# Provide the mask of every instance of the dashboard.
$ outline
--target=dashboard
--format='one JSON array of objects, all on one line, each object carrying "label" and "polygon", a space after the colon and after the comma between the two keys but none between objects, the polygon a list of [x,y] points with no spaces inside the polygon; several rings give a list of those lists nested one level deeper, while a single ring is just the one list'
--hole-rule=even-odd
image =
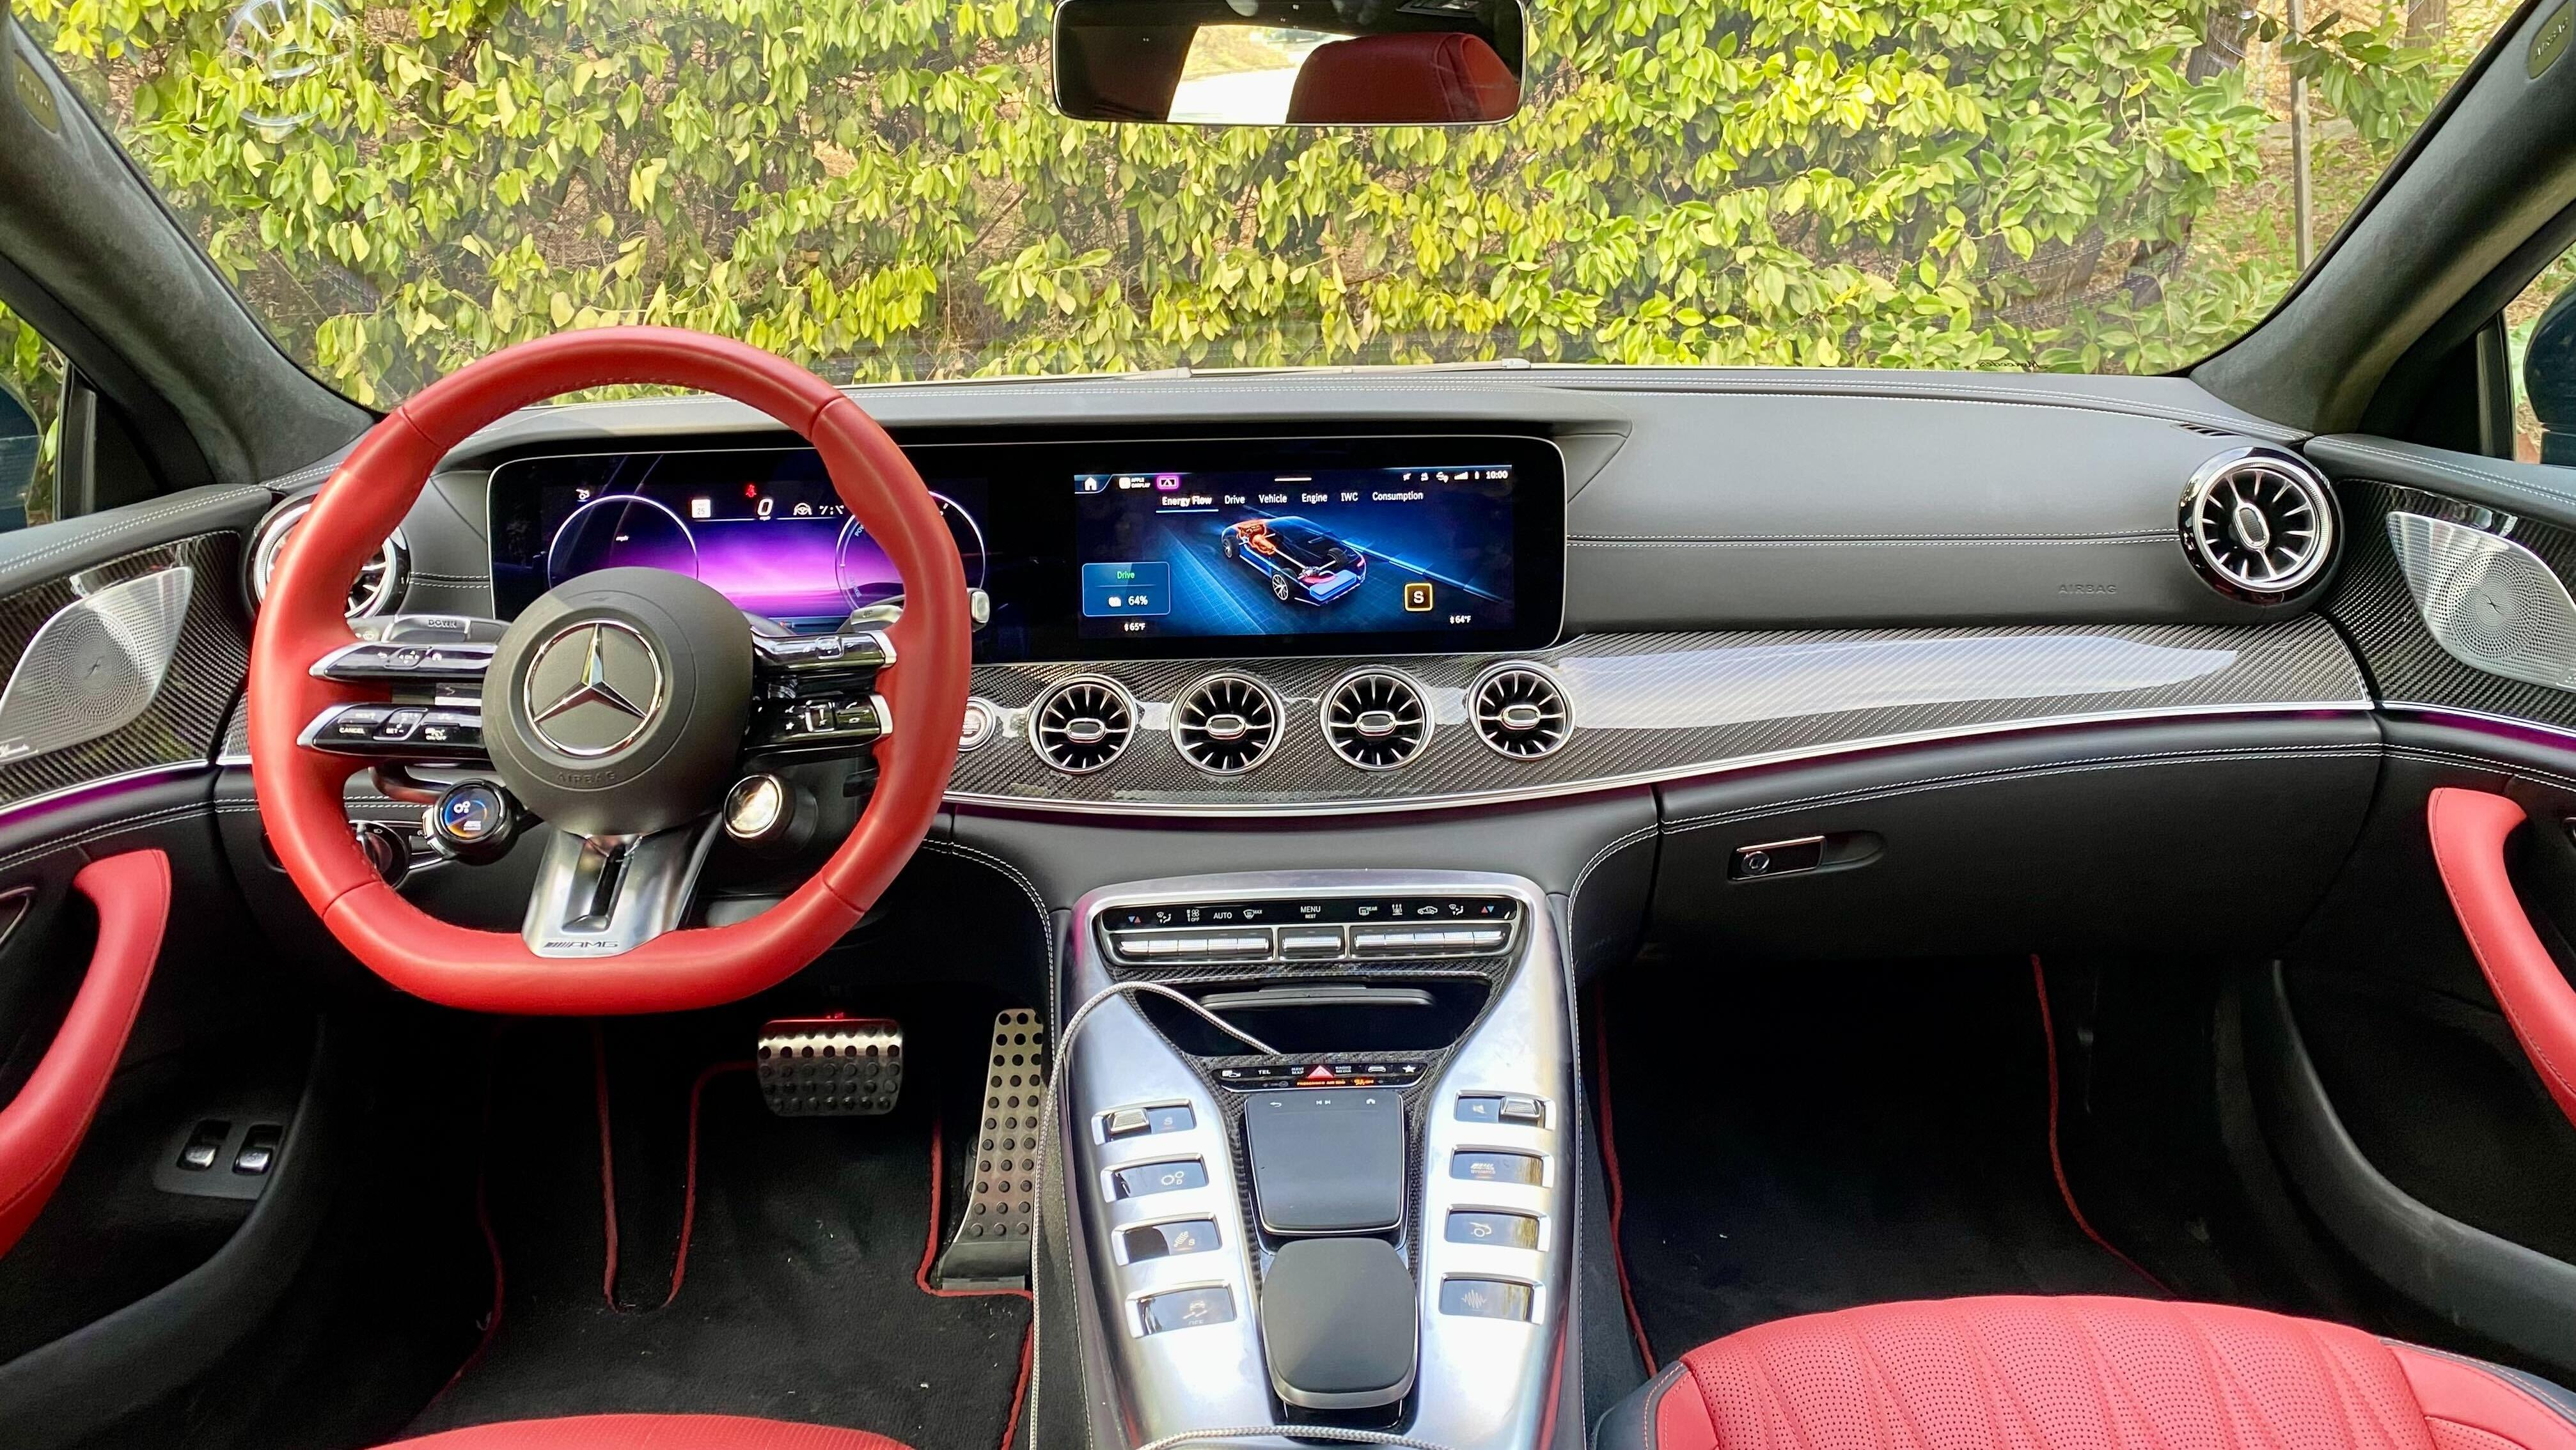
[{"label": "dashboard", "polygon": [[[968,587],[985,595],[975,658],[993,663],[1184,656],[1539,649],[1555,641],[1562,617],[1564,463],[1547,439],[1497,434],[920,445],[909,449],[957,543]],[[901,603],[902,583],[861,523],[849,514],[810,448],[771,447],[547,454],[513,459],[493,469],[487,491],[494,604],[508,619],[548,589],[600,568],[644,565],[698,577],[743,609],[804,633],[831,633],[858,611]]]},{"label": "dashboard", "polygon": [[[1518,376],[1351,373],[998,381],[859,389],[937,497],[983,612],[951,806],[988,817],[1333,817],[1592,795],[1949,739],[2164,717],[2349,715],[2369,689],[2316,605],[2333,589],[2342,540],[2334,498],[2281,431],[2179,380],[1551,369]],[[664,398],[527,410],[453,452],[405,521],[390,610],[512,618],[552,585],[595,569],[639,564],[694,573],[748,612],[818,635],[900,602],[900,585],[800,439],[719,398]],[[2248,554],[2229,531],[2242,504],[2279,524],[2272,552]]]}]

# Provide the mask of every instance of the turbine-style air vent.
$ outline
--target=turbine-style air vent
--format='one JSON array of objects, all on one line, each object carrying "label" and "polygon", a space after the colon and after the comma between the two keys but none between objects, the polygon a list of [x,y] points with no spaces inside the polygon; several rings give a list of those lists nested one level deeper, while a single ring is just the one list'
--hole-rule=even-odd
[{"label": "turbine-style air vent", "polygon": [[[402,597],[408,570],[408,552],[401,532],[397,529],[374,556],[363,566],[350,591],[347,614],[353,620],[390,612]],[[291,500],[271,511],[253,530],[249,554],[247,585],[254,611],[263,602],[286,541],[315,503],[312,495]]]},{"label": "turbine-style air vent", "polygon": [[1347,763],[1366,770],[1385,770],[1402,766],[1417,756],[1429,740],[1433,723],[1419,687],[1406,676],[1383,670],[1364,670],[1345,677],[1328,691],[1321,707],[1321,727],[1332,750]]},{"label": "turbine-style air vent", "polygon": [[1267,756],[1280,737],[1282,713],[1276,696],[1261,682],[1242,674],[1217,674],[1193,684],[1172,706],[1170,729],[1175,748],[1194,766],[1211,774],[1232,775],[1249,771]]},{"label": "turbine-style air vent", "polygon": [[1570,708],[1556,679],[1534,665],[1514,663],[1495,666],[1480,677],[1470,692],[1470,716],[1477,734],[1490,747],[1505,756],[1531,760],[1549,754],[1563,745],[1571,733]]},{"label": "turbine-style air vent", "polygon": [[1040,697],[1032,709],[1030,730],[1033,748],[1050,766],[1070,774],[1088,774],[1104,768],[1118,758],[1133,737],[1137,713],[1129,696],[1116,683],[1092,677],[1080,677],[1057,684]]},{"label": "turbine-style air vent", "polygon": [[2202,466],[2182,499],[2180,521],[2183,547],[2197,569],[2222,592],[2262,604],[2283,601],[2318,581],[2331,561],[2336,537],[2335,503],[2328,483],[2302,459],[2278,449],[2250,447],[2223,453]]}]

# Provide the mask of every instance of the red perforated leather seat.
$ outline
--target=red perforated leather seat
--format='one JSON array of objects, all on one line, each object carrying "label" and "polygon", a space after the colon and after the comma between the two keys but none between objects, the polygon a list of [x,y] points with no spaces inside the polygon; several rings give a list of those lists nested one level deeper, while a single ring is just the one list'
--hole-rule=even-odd
[{"label": "red perforated leather seat", "polygon": [[2544,1381],[2498,1366],[2374,1338],[2351,1328],[2230,1307],[2105,1298],[1989,1298],[1891,1304],[1780,1321],[1740,1332],[1688,1353],[1611,1411],[1595,1432],[1600,1450],[2576,1450],[2576,1397]]},{"label": "red perforated leather seat", "polygon": [[505,1422],[452,1430],[403,1441],[384,1450],[907,1450],[900,1442],[866,1431],[732,1416],[616,1414]]}]

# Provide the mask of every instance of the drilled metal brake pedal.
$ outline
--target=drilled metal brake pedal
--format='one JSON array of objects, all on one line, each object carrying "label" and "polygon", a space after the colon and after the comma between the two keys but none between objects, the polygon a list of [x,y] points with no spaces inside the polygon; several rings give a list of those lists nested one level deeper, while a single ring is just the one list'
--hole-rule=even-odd
[{"label": "drilled metal brake pedal", "polygon": [[1014,1009],[997,1015],[988,1062],[987,1086],[973,1144],[966,1211],[936,1270],[942,1288],[1026,1287],[1036,1200],[1041,1121],[1040,1106],[1047,1071],[1045,1027],[1032,1010]]},{"label": "drilled metal brake pedal", "polygon": [[755,1059],[757,1080],[770,1111],[782,1116],[850,1116],[886,1114],[896,1105],[904,1075],[902,1026],[888,1019],[776,1019],[763,1026]]}]

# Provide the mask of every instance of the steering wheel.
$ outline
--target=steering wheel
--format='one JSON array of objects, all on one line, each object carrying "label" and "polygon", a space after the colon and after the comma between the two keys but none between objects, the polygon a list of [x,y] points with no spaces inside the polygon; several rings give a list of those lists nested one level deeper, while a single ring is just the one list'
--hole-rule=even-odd
[{"label": "steering wheel", "polygon": [[[737,341],[671,328],[614,328],[561,334],[498,351],[429,386],[378,422],[328,480],[288,543],[259,613],[249,665],[248,710],[254,790],[279,862],[332,934],[363,963],[402,991],[460,1009],[513,1014],[609,1014],[688,1009],[735,1001],[790,977],[839,940],[877,899],[926,835],[955,761],[968,688],[972,624],[960,555],[934,501],[904,453],[850,398],[805,370]],[[670,384],[725,396],[758,409],[814,444],[841,499],[903,578],[902,617],[870,644],[886,659],[863,714],[879,777],[856,826],[813,877],[758,916],[718,927],[678,925],[713,832],[713,817],[748,748],[756,675],[766,698],[794,686],[776,662],[804,645],[756,650],[752,623],[712,588],[684,575],[631,567],[584,575],[547,592],[504,631],[482,672],[482,731],[500,781],[552,827],[526,930],[517,935],[455,926],[422,913],[385,882],[354,840],[342,798],[347,778],[367,761],[317,747],[316,727],[342,708],[386,700],[387,679],[336,668],[357,641],[344,615],[350,584],[416,500],[439,459],[481,427],[557,394],[620,384]],[[621,929],[588,937],[540,924],[614,922]]]}]

